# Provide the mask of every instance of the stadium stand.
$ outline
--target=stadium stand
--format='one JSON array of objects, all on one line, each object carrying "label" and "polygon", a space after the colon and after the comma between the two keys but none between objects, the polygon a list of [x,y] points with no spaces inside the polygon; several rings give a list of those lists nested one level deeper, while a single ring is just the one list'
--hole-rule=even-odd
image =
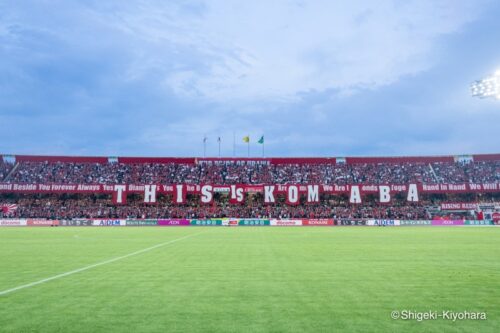
[{"label": "stadium stand", "polygon": [[[127,158],[39,156],[15,156],[15,164],[0,162],[0,184],[215,184],[220,185],[243,184],[322,184],[326,185],[383,184],[437,184],[500,183],[500,155],[487,155],[424,157],[336,158],[221,158]],[[72,193],[15,193],[5,190],[0,193],[0,204],[17,204],[18,208],[11,216],[18,217],[59,218],[133,218],[155,218],[166,217],[189,218],[228,217],[319,218],[378,218],[425,219],[439,213],[434,208],[442,202],[453,201],[467,202],[496,201],[498,193],[476,193],[423,195],[419,203],[408,203],[402,196],[398,196],[388,204],[381,204],[368,194],[362,205],[351,205],[346,195],[321,194],[321,200],[314,204],[306,204],[303,199],[299,205],[287,205],[281,197],[275,205],[262,205],[262,193],[248,195],[242,205],[231,205],[227,195],[216,193],[216,199],[209,205],[201,205],[195,195],[188,195],[186,204],[172,204],[171,195],[160,194],[155,205],[145,204],[139,194],[128,194],[126,205],[114,205],[111,194],[99,193],[92,194]],[[452,212],[457,216],[474,214],[469,211]]]}]

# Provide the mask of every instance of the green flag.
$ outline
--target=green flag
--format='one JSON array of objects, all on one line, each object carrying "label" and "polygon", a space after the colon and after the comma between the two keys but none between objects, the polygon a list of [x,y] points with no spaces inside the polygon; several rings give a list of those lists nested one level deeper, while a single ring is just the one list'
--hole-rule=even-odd
[{"label": "green flag", "polygon": [[261,136],[261,137],[258,141],[259,144],[264,144],[264,136]]}]

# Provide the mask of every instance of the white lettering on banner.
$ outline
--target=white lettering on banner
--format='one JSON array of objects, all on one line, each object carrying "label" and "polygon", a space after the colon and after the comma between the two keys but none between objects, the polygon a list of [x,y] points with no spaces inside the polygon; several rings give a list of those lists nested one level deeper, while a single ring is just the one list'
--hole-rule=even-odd
[{"label": "white lettering on banner", "polygon": [[402,192],[407,190],[407,189],[406,185],[391,185],[390,187],[391,191]]},{"label": "white lettering on banner", "polygon": [[231,185],[230,188],[231,199],[239,203],[243,202],[244,199],[243,194],[243,188],[237,188],[236,185]]},{"label": "white lettering on banner", "polygon": [[170,193],[174,192],[174,187],[171,185],[162,185],[163,192]]},{"label": "white lettering on banner", "polygon": [[135,192],[141,192],[145,190],[145,186],[143,185],[134,185],[132,184],[128,186],[128,191]]},{"label": "white lettering on banner", "polygon": [[449,190],[452,191],[465,191],[466,189],[466,184],[449,184]]},{"label": "white lettering on banner", "polygon": [[394,193],[406,194],[408,202],[419,202],[419,191],[426,193],[477,193],[500,192],[500,183],[473,183],[451,184],[387,184],[383,185],[363,184],[349,185],[323,184],[301,185],[296,184],[254,185],[243,184],[231,185],[224,185],[210,184],[211,190],[207,186],[202,194],[202,185],[192,184],[151,184],[147,185],[121,184],[110,185],[102,184],[8,184],[0,183],[0,192],[15,193],[97,193],[113,194],[113,203],[125,205],[128,193],[144,193],[144,203],[157,203],[157,193],[166,193],[173,194],[172,202],[180,204],[185,203],[186,195],[196,195],[213,202],[216,193],[230,193],[230,203],[234,204],[244,202],[246,193],[264,193],[264,203],[271,204],[277,202],[276,195],[285,195],[289,204],[299,203],[301,194],[306,195],[306,203],[316,203],[321,200],[320,193],[334,195],[348,193],[350,203],[362,203],[363,195],[379,193],[379,202],[383,203],[390,202]]},{"label": "white lettering on banner", "polygon": [[102,186],[104,191],[111,192],[115,191],[114,190],[114,186],[112,185],[107,185],[103,184]]},{"label": "white lettering on banner", "polygon": [[471,190],[482,190],[481,185],[481,184],[470,183],[469,186]]},{"label": "white lettering on banner", "polygon": [[66,185],[52,184],[51,186],[51,190],[54,191],[72,191],[76,190],[76,185]]},{"label": "white lettering on banner", "polygon": [[35,184],[14,184],[13,189],[15,191],[36,191],[37,189],[37,185]]},{"label": "white lettering on banner", "polygon": [[363,185],[361,188],[362,191],[365,192],[377,192],[378,188],[377,189],[377,185]]},{"label": "white lettering on banner", "polygon": [[298,193],[298,187],[294,185],[290,185],[288,188],[288,201],[290,204],[294,204],[298,203],[299,198]]},{"label": "white lettering on banner", "polygon": [[145,185],[144,196],[144,202],[147,203],[155,203],[156,201],[156,195],[157,185]]},{"label": "white lettering on banner", "polygon": [[264,186],[264,202],[267,203],[274,203],[275,201],[274,193],[275,187],[276,186],[272,185],[270,186]]},{"label": "white lettering on banner", "polygon": [[461,203],[442,203],[441,206],[441,210],[460,210],[462,207]]},{"label": "white lettering on banner", "polygon": [[349,202],[352,203],[361,203],[361,198],[359,186],[355,185],[354,185],[350,187],[352,188],[351,189]]},{"label": "white lettering on banner", "polygon": [[[423,184],[422,187],[424,191],[439,191],[440,189],[439,184]],[[413,184],[410,184],[410,188],[412,186]]]},{"label": "white lettering on banner", "polygon": [[334,192],[334,187],[331,185],[322,185],[323,191],[326,192]]},{"label": "white lettering on banner", "polygon": [[409,189],[407,197],[407,201],[412,202],[418,202],[419,200],[418,193],[418,189],[416,184],[410,184],[409,187]]},{"label": "white lettering on banner", "polygon": [[334,185],[334,192],[345,192],[347,191],[347,187],[344,185]]},{"label": "white lettering on banner", "polygon": [[484,190],[498,190],[498,184],[496,183],[484,183],[483,186]]},{"label": "white lettering on banner", "polygon": [[235,200],[236,198],[236,185],[230,185],[230,193],[231,199]]},{"label": "white lettering on banner", "polygon": [[184,186],[182,185],[176,185],[176,203],[184,203]]},{"label": "white lettering on banner", "polygon": [[449,202],[447,203],[441,203],[441,210],[476,210],[477,208],[477,203],[459,202]]},{"label": "white lettering on banner", "polygon": [[277,192],[282,193],[287,192],[288,186],[289,185],[279,185],[278,183],[277,188]]},{"label": "white lettering on banner", "polygon": [[51,189],[49,185],[41,184],[38,185],[39,190],[44,191],[51,191]]},{"label": "white lettering on banner", "polygon": [[391,187],[382,185],[380,186],[379,187],[379,195],[380,203],[389,203],[391,200],[390,192],[390,188]]},{"label": "white lettering on banner", "polygon": [[0,184],[0,190],[7,191],[11,191],[13,188],[12,184]]},{"label": "white lettering on banner", "polygon": [[124,185],[114,185],[114,190],[116,193],[116,198],[115,203],[121,204],[122,202],[123,204],[123,193],[126,189],[126,186]]},{"label": "white lettering on banner", "polygon": [[319,186],[317,185],[308,185],[307,188],[307,202],[310,203],[315,202],[319,202]]},{"label": "white lettering on banner", "polygon": [[210,185],[203,185],[201,188],[201,199],[202,203],[211,203],[213,198],[212,190],[213,190],[212,186]]},{"label": "white lettering on banner", "polygon": [[81,184],[77,186],[77,191],[90,191],[92,192],[96,191],[100,191],[101,190],[100,185],[87,185]]}]

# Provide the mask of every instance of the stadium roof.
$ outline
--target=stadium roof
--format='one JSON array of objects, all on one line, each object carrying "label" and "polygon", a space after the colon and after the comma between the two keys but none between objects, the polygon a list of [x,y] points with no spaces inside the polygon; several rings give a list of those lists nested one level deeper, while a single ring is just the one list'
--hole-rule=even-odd
[{"label": "stadium roof", "polygon": [[112,161],[126,164],[137,163],[168,163],[191,164],[202,162],[246,161],[263,162],[267,162],[271,164],[328,164],[345,163],[349,164],[364,163],[423,163],[446,162],[452,162],[463,159],[477,161],[493,161],[500,160],[500,154],[449,155],[439,156],[399,156],[361,157],[268,157],[264,158],[260,157],[239,157],[235,158],[223,157],[219,158],[215,157],[209,157],[205,158],[199,157],[115,157],[93,156],[56,156],[34,155],[15,155],[3,154],[1,157],[15,159],[16,162],[46,162],[53,163],[57,162],[74,163],[108,163]]}]

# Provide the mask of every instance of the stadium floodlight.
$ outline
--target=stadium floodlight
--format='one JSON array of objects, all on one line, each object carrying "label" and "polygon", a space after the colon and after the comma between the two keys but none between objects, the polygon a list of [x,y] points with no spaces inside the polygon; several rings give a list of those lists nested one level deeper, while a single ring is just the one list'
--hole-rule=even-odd
[{"label": "stadium floodlight", "polygon": [[493,75],[488,77],[481,80],[474,81],[471,85],[471,92],[473,97],[486,98],[490,97],[493,98],[500,99],[500,70],[497,70]]}]

